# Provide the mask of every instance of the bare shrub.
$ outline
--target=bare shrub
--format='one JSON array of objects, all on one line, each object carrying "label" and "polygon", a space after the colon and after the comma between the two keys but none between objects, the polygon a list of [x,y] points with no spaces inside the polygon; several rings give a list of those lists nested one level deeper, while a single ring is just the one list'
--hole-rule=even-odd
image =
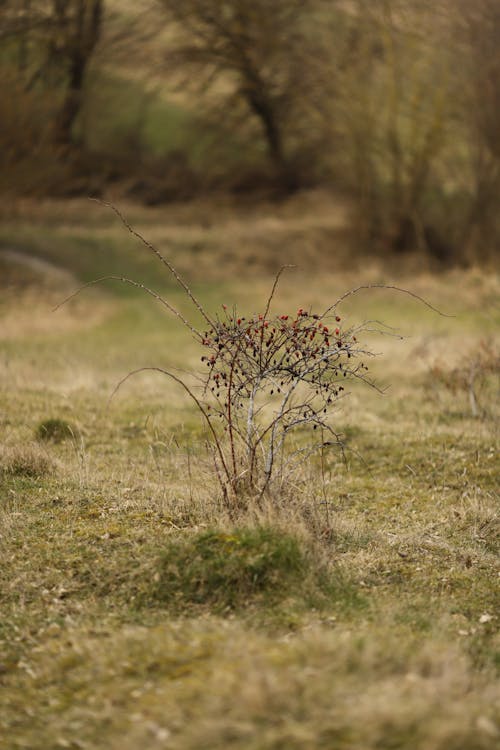
[{"label": "bare shrub", "polygon": [[487,385],[490,377],[500,379],[500,352],[491,341],[483,340],[476,349],[468,354],[458,366],[450,370],[439,364],[434,365],[430,374],[435,381],[440,383],[455,396],[463,395],[467,398],[471,416],[475,418],[488,416],[491,409],[491,400],[488,395]]},{"label": "bare shrub", "polygon": [[169,260],[131,226],[113,205],[104,204],[113,209],[130,232],[142,242],[169,271],[192,304],[199,322],[189,320],[165,298],[143,284],[122,276],[103,277],[83,286],[61,304],[91,284],[114,279],[143,290],[164,306],[190,332],[205,351],[201,358],[204,368],[203,373],[184,374],[158,367],[143,367],[127,375],[116,387],[115,393],[131,375],[148,370],[164,374],[184,389],[196,406],[206,425],[215,470],[226,506],[230,514],[255,502],[260,507],[264,495],[271,497],[313,453],[334,447],[342,448],[342,440],[331,424],[332,410],[345,394],[346,384],[358,381],[376,389],[375,383],[368,378],[365,360],[373,354],[359,342],[359,337],[368,332],[383,332],[383,327],[373,320],[354,327],[343,322],[338,310],[344,300],[363,289],[380,287],[402,291],[422,301],[420,297],[397,287],[378,284],[360,286],[344,294],[319,314],[301,307],[294,313],[271,314],[271,305],[283,267],[278,273],[262,312],[246,316],[222,303],[222,313],[212,315],[203,306]]}]

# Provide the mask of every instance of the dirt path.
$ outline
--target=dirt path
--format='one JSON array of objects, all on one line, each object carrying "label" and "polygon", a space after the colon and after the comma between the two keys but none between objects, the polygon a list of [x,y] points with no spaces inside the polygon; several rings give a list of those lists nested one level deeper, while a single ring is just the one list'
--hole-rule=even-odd
[{"label": "dirt path", "polygon": [[76,280],[73,274],[67,270],[48,261],[27,253],[12,249],[0,249],[0,262],[5,262],[9,265],[16,265],[29,270],[34,274],[41,277],[41,281],[48,281],[60,285],[75,284]]},{"label": "dirt path", "polygon": [[78,288],[79,282],[71,272],[57,265],[28,253],[10,249],[2,249],[0,253],[0,341],[29,338],[41,335],[61,334],[70,331],[83,329],[98,323],[114,308],[111,300],[102,298],[97,292],[91,292],[85,297],[79,296],[55,312],[54,309],[67,295]]}]

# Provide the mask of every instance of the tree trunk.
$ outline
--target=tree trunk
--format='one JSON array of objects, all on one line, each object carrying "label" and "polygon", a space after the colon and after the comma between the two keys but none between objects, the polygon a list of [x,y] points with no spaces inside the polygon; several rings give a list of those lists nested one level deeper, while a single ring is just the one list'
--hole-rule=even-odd
[{"label": "tree trunk", "polygon": [[288,192],[294,192],[299,186],[298,175],[286,157],[283,140],[283,134],[271,103],[262,95],[254,91],[248,91],[246,94],[247,101],[251,109],[260,121],[263,129],[270,159],[274,166],[281,186]]},{"label": "tree trunk", "polygon": [[78,6],[75,13],[74,24],[72,31],[72,38],[68,39],[65,47],[66,61],[68,68],[68,81],[66,94],[55,127],[55,139],[61,146],[71,146],[73,142],[73,127],[82,106],[85,75],[91,56],[99,38],[101,26],[103,7],[103,0],[78,0]]}]

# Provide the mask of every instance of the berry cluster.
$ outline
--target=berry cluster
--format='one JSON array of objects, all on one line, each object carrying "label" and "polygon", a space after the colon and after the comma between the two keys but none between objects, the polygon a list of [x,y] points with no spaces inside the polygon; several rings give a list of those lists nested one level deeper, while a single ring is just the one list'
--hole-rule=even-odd
[{"label": "berry cluster", "polygon": [[367,367],[362,363],[352,367],[350,361],[358,353],[356,337],[352,329],[343,329],[339,315],[331,315],[333,326],[326,325],[324,317],[299,308],[294,316],[284,314],[268,317],[261,314],[248,318],[238,316],[235,309],[230,313],[224,304],[222,317],[217,319],[212,327],[203,333],[202,344],[210,351],[201,358],[209,369],[205,388],[215,396],[216,406],[214,411],[225,419],[233,409],[242,409],[250,399],[254,400],[260,394],[280,397],[281,401],[286,400],[286,407],[283,413],[283,427],[289,427],[300,422],[309,421],[315,426],[325,426],[323,415],[327,414],[328,408],[344,389],[341,381],[349,375],[358,375]]}]

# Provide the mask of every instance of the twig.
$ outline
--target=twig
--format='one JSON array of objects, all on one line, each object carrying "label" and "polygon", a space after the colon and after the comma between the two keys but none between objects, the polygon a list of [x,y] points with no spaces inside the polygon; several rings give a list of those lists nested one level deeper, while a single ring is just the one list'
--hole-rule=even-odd
[{"label": "twig", "polygon": [[184,381],[166,369],[155,366],[153,366],[139,368],[130,372],[118,382],[108,400],[108,405],[121,387],[128,379],[142,372],[149,371],[155,371],[168,376],[184,388],[184,389],[195,403],[205,420],[214,439],[214,443],[229,483],[231,479],[231,474],[227,467],[222,449],[220,444],[220,440],[212,424],[208,413],[201,402]]},{"label": "twig", "polygon": [[141,283],[122,276],[109,275],[87,282],[64,299],[53,308],[53,313],[61,307],[75,297],[84,290],[89,287],[108,280],[114,280],[129,284],[144,291],[157,300],[173,314],[181,320],[183,324],[193,332],[198,338],[202,339],[202,334],[191,325],[183,315],[158,293]]},{"label": "twig", "polygon": [[273,285],[267,301],[266,307],[263,315],[264,319],[267,317],[271,304],[273,298],[280,278],[284,271],[290,269],[296,268],[296,265],[284,264],[279,270],[275,277]]},{"label": "twig", "polygon": [[327,315],[346,299],[362,290],[373,289],[388,289],[406,294],[421,302],[430,309],[441,316],[451,318],[455,316],[444,313],[432,305],[419,295],[408,290],[394,285],[380,284],[365,284],[352,289],[342,295],[320,316],[320,320]]},{"label": "twig", "polygon": [[193,294],[188,286],[172,264],[158,250],[154,245],[141,235],[138,231],[133,228],[118,209],[113,204],[97,198],[90,198],[90,200],[110,209],[117,215],[123,224],[131,234],[141,241],[144,245],[154,253],[161,262],[165,265],[188,296],[209,325],[213,327],[213,322],[209,317],[201,304]]}]

